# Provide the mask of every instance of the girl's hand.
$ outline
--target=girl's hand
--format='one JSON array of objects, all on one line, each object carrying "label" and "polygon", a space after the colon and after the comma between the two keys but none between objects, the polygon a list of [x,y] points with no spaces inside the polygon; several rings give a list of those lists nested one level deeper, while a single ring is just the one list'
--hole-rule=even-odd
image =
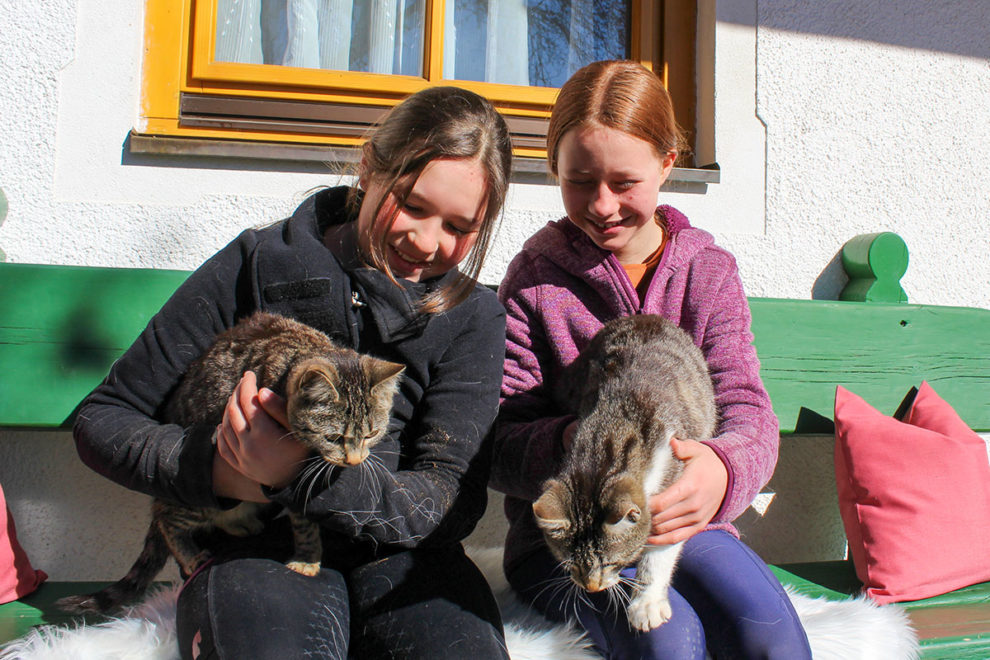
[{"label": "girl's hand", "polygon": [[718,511],[725,496],[728,480],[727,468],[712,448],[700,442],[671,439],[671,447],[676,457],[685,461],[685,468],[680,478],[664,491],[649,498],[648,502],[652,517],[651,535],[647,542],[654,545],[664,545],[686,540],[704,529]]},{"label": "girl's hand", "polygon": [[[308,450],[296,441],[287,429],[288,423],[285,400],[266,388],[258,390],[256,375],[252,372],[246,372],[232,394],[225,409],[223,420],[217,431],[217,454],[236,471],[252,482],[278,489],[286,486],[295,478],[309,454]],[[267,501],[258,487],[257,492],[262,501]],[[215,464],[214,473],[218,470]]]}]

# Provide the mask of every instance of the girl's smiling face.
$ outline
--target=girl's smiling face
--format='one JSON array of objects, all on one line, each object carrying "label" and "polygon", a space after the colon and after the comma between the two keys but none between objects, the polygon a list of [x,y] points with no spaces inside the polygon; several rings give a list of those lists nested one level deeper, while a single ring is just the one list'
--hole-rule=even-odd
[{"label": "girl's smiling face", "polygon": [[[441,275],[456,267],[467,255],[475,243],[482,223],[487,197],[487,181],[484,169],[478,161],[466,159],[435,159],[425,166],[401,207],[397,208],[398,200],[394,194],[385,190],[384,184],[374,178],[362,176],[360,181],[367,192],[358,217],[358,243],[364,254],[372,254],[372,241],[377,242],[385,231],[384,258],[395,277],[417,282]],[[372,217],[383,195],[387,196],[377,218]]]},{"label": "girl's smiling face", "polygon": [[618,130],[594,124],[574,127],[561,138],[558,149],[558,174],[564,206],[570,220],[587,234],[599,247],[611,251],[621,263],[641,263],[659,248],[664,231],[654,219],[659,189],[670,173],[676,156],[675,152],[668,153],[661,159],[652,145],[645,141]]}]

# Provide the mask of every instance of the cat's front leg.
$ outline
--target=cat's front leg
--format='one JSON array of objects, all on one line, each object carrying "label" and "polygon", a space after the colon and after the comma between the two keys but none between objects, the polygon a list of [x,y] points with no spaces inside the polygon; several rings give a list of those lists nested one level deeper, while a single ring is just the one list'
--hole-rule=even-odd
[{"label": "cat's front leg", "polygon": [[180,515],[167,515],[157,519],[156,522],[168,548],[185,576],[191,576],[202,565],[211,559],[212,555],[209,550],[201,548],[194,538],[193,532],[203,526],[202,522],[193,515],[186,519]]},{"label": "cat's front leg", "polygon": [[322,547],[319,525],[300,515],[290,512],[289,517],[293,534],[294,548],[293,558],[285,565],[290,569],[303,575],[314,576],[318,574],[321,568]]},{"label": "cat's front leg", "polygon": [[627,608],[627,617],[631,626],[639,631],[646,632],[663,624],[671,618],[672,611],[668,595],[669,586],[683,545],[683,542],[661,546],[648,546],[637,565],[637,578],[633,597]]}]

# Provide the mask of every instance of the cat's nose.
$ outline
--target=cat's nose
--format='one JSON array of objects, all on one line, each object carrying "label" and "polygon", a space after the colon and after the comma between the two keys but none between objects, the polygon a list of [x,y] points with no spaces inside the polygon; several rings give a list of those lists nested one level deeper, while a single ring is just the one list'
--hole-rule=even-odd
[{"label": "cat's nose", "polygon": [[347,451],[345,457],[344,462],[346,465],[353,466],[360,464],[367,456],[368,452],[366,451]]},{"label": "cat's nose", "polygon": [[585,575],[576,571],[571,573],[573,581],[580,587],[586,591],[592,593],[596,593],[604,590],[608,588],[607,581],[603,579],[601,575],[597,576],[591,575]]},{"label": "cat's nose", "polygon": [[584,585],[585,590],[591,593],[595,593],[603,591],[609,587],[602,580],[595,578],[589,578]]}]

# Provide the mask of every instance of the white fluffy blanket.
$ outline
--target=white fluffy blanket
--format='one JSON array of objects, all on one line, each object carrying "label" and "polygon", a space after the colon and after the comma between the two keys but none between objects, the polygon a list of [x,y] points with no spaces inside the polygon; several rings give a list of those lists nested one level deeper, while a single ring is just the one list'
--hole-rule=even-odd
[{"label": "white fluffy blanket", "polygon": [[[124,616],[105,623],[72,628],[51,626],[39,627],[26,636],[9,644],[0,654],[2,660],[179,660],[174,631],[176,589],[167,589],[156,594]],[[892,605],[881,607],[862,597],[839,602],[812,598],[788,591],[806,630],[815,660],[913,660],[919,657],[918,644],[905,611]],[[591,660],[599,657],[575,627],[550,624],[514,598],[501,570],[501,548],[468,551],[488,578],[499,601],[505,623],[507,647],[512,660]]]}]

